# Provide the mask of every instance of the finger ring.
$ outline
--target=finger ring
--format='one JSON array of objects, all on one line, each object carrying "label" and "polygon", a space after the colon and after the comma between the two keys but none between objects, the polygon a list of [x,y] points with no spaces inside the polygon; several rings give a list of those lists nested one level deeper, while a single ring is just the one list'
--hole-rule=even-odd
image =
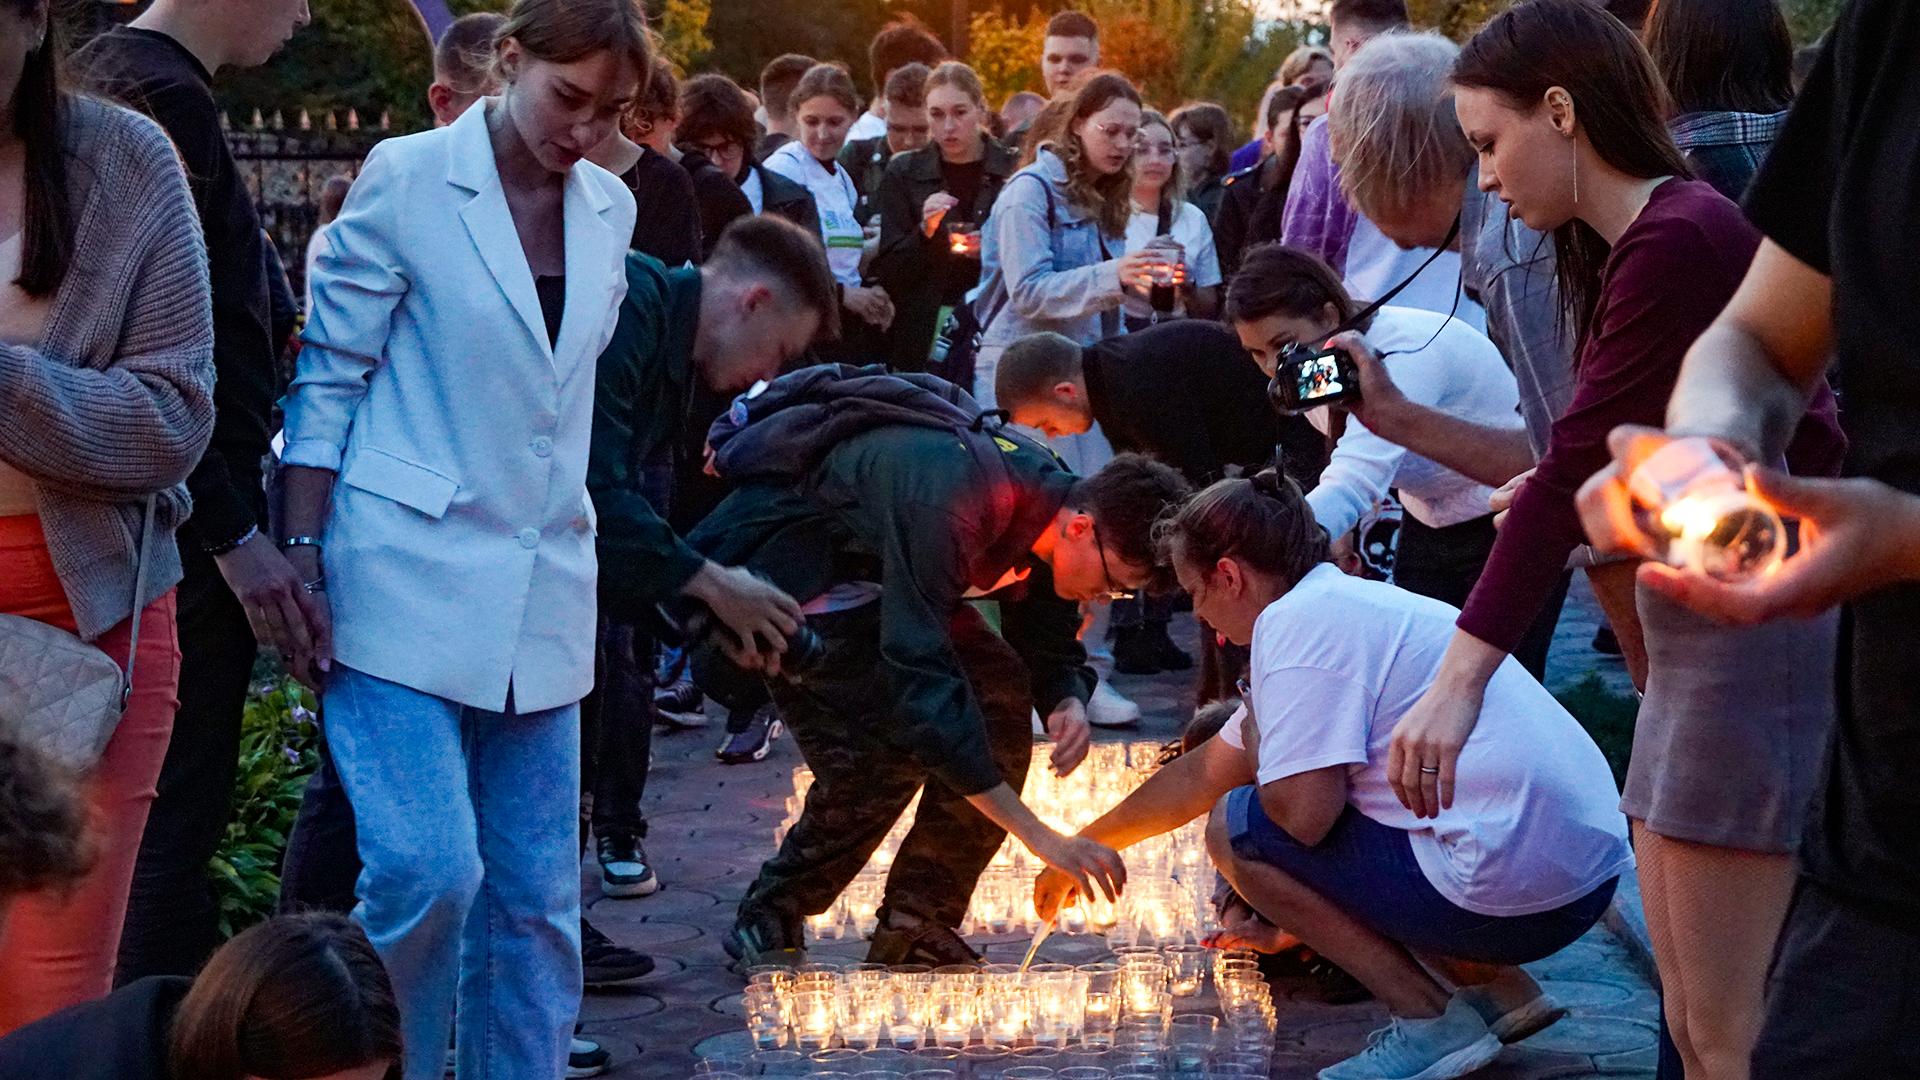
[{"label": "finger ring", "polygon": [[1420,773],[1428,775],[1438,775],[1441,771],[1438,767],[1428,766],[1421,766]]}]

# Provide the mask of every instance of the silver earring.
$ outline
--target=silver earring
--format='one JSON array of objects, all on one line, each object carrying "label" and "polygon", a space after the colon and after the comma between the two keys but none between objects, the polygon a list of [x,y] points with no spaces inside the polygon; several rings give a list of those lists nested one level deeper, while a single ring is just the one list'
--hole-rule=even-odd
[{"label": "silver earring", "polygon": [[1578,206],[1579,201],[1578,170],[1578,158],[1577,149],[1574,145],[1573,140],[1568,139],[1572,168],[1573,205]]}]

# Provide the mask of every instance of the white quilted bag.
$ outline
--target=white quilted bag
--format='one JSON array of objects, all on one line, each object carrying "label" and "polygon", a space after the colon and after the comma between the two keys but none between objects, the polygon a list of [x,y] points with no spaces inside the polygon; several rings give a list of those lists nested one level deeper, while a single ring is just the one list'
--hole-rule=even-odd
[{"label": "white quilted bag", "polygon": [[129,698],[139,635],[139,599],[144,588],[153,528],[154,498],[147,497],[135,579],[135,601],[126,674],[108,654],[51,624],[18,616],[0,615],[0,728],[68,769],[81,773],[95,766],[117,727]]}]

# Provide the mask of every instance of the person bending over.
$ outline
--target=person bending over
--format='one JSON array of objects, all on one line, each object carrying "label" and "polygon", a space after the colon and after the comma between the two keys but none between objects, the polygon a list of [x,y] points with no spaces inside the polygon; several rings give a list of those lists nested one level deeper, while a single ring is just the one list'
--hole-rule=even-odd
[{"label": "person bending over", "polygon": [[[802,917],[826,910],[860,870],[918,791],[917,817],[893,864],[868,961],[954,963],[978,959],[957,933],[977,880],[1009,832],[1081,888],[1117,894],[1126,870],[1112,850],[1053,832],[1019,800],[1032,748],[1030,717],[1037,708],[1055,745],[1051,764],[1063,775],[1079,765],[1090,742],[1085,707],[1094,680],[1076,636],[1079,604],[1142,588],[1153,574],[1149,525],[1189,489],[1172,469],[1137,455],[1123,455],[1091,478],[1075,477],[1046,449],[1007,429],[981,431],[888,424],[843,439],[797,482],[743,482],[689,538],[708,559],[755,570],[805,604],[809,626],[824,643],[824,656],[807,671],[770,679],[772,694],[815,776],[799,819],[748,890],[725,947],[745,965],[803,959]],[[1000,635],[966,598],[1002,600]],[[846,369],[885,384],[909,384],[871,369]],[[802,370],[772,385],[822,377],[819,368]]]},{"label": "person bending over", "polygon": [[[1079,836],[1120,849],[1209,813],[1207,841],[1214,863],[1255,911],[1351,973],[1388,1006],[1392,1022],[1357,1055],[1321,1072],[1323,1080],[1417,1076],[1431,1080],[1460,1076],[1495,1059],[1503,1043],[1526,1038],[1564,1015],[1517,966],[1552,954],[1582,936],[1603,913],[1632,858],[1611,775],[1600,750],[1552,696],[1511,659],[1496,673],[1465,754],[1476,759],[1471,784],[1438,819],[1419,819],[1400,804],[1387,780],[1388,741],[1399,716],[1431,683],[1453,627],[1454,608],[1385,583],[1349,577],[1328,562],[1328,540],[1296,486],[1272,471],[1209,486],[1159,527],[1160,554],[1194,598],[1195,615],[1253,652],[1247,712],[1197,749],[1173,761]],[[1035,908],[1050,917],[1079,887],[1050,869],[1036,880]],[[1273,950],[1290,943],[1278,930],[1248,930],[1230,943]]]}]

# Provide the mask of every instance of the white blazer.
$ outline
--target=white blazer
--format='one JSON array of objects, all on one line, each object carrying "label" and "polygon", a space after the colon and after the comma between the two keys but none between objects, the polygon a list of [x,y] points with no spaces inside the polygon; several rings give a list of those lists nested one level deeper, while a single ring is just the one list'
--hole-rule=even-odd
[{"label": "white blazer", "polygon": [[384,141],[369,156],[316,262],[304,347],[286,404],[286,463],[339,472],[323,541],[336,659],[356,670],[472,707],[502,710],[511,684],[515,709],[530,712],[578,702],[592,686],[596,627],[595,521],[585,485],[596,361],[611,337],[625,289],[624,259],[635,220],[635,200],[619,178],[583,160],[571,169],[564,192],[565,310],[556,345],[551,347],[535,287],[504,195],[481,103],[447,128]]}]

